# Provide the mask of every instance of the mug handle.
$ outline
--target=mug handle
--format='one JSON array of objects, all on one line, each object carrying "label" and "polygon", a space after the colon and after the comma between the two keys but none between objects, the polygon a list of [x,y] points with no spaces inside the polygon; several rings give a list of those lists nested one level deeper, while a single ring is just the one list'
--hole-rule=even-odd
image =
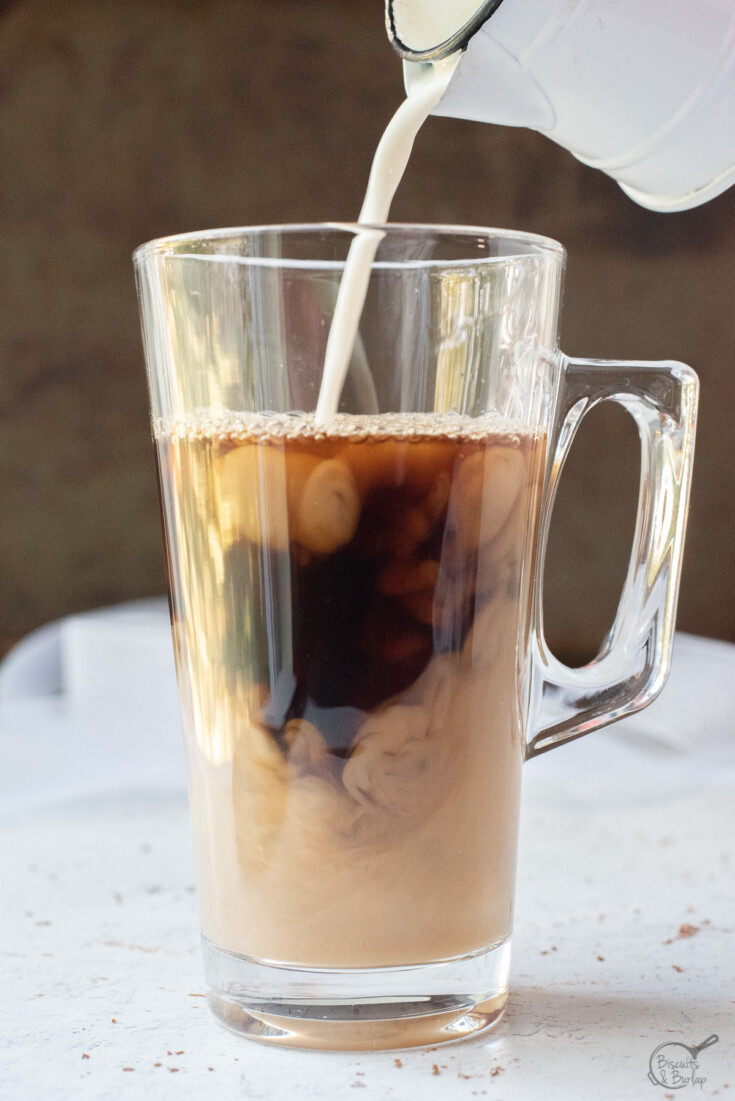
[{"label": "mug handle", "polygon": [[[556,414],[549,439],[549,461],[539,527],[538,566],[534,588],[531,695],[526,760],[641,709],[654,700],[667,680],[670,664],[693,459],[699,379],[691,368],[679,362],[613,362],[562,357]],[[615,621],[595,660],[580,669],[568,668],[550,653],[543,632],[542,581],[551,515],[561,471],[583,416],[603,401],[615,401],[631,414],[638,427],[641,444],[641,469],[638,508],[630,562]]]}]

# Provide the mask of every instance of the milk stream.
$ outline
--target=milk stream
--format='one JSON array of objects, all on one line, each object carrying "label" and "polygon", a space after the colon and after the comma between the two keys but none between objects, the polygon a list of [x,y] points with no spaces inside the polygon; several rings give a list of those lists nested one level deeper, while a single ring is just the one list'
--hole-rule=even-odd
[{"label": "milk stream", "polygon": [[[369,226],[387,222],[392,200],[404,173],[417,133],[446,90],[460,55],[456,55],[434,65],[423,81],[414,86],[389,123],[378,145],[372,165],[367,190],[358,221]],[[323,426],[329,423],[336,413],[356,338],[369,283],[372,263],[383,235],[379,230],[366,228],[358,231],[350,247],[340,284],[326,349],[324,367],[316,413],[316,423]]]}]

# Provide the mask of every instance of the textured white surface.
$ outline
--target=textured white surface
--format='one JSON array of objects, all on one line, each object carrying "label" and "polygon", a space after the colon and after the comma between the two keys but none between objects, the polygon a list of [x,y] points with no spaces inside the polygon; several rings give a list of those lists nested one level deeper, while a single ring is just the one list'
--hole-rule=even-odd
[{"label": "textured white surface", "polygon": [[[361,1097],[402,1101],[486,1097],[499,1101],[633,1101],[640,1099],[735,1096],[735,923],[733,881],[735,789],[735,647],[679,635],[669,687],[648,712],[532,761],[526,766],[511,996],[507,1016],[492,1037],[427,1051],[348,1055],[271,1050],[225,1032],[209,1015],[204,998],[190,840],[178,738],[165,610],[154,605],[84,616],[26,643],[0,673],[0,1093],[0,1101],[212,1098],[281,1101]],[[664,1041],[699,1044],[714,1032],[720,1040],[701,1054],[699,1074],[706,1082],[670,1093],[647,1079],[649,1055]],[[683,924],[697,927],[692,936],[677,936]]]},{"label": "textured white surface", "polygon": [[[364,1088],[364,1097],[400,1100],[487,1097],[500,1101],[657,1098],[667,1092],[647,1082],[648,1058],[657,1044],[675,1039],[694,1045],[715,1031],[721,1040],[701,1055],[702,1090],[684,1087],[676,1097],[735,1094],[734,988],[732,786],[617,809],[613,798],[603,811],[555,797],[532,771],[540,762],[530,763],[523,826],[511,1003],[495,1037],[427,1051],[349,1055],[270,1050],[225,1032],[211,1017],[204,1002],[187,815],[184,800],[169,796],[77,804],[5,824],[0,832],[2,872],[3,998],[0,1004],[0,1096],[6,1101],[22,1098],[88,1099],[216,1097],[266,1099],[345,1098]],[[694,936],[676,938],[684,922],[699,927]],[[582,752],[575,745],[557,753]]]}]

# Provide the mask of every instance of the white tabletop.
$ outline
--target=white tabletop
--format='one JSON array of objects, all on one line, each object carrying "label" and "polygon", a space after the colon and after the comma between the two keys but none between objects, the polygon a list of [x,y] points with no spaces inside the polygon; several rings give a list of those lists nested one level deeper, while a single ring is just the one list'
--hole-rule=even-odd
[{"label": "white tabletop", "polygon": [[[430,1050],[352,1055],[272,1050],[224,1031],[205,1008],[188,819],[184,794],[134,784],[103,797],[70,797],[60,803],[16,801],[0,821],[0,852],[3,998],[0,1002],[0,1098],[76,1099],[201,1097],[267,1099],[345,1098],[364,1088],[366,1098],[415,1099],[488,1097],[500,1101],[636,1101],[647,1098],[735,1096],[735,953],[733,899],[735,769],[732,754],[707,771],[699,767],[708,747],[687,755],[649,739],[646,752],[634,751],[613,727],[526,765],[511,999],[506,1017],[492,1036]],[[674,1091],[648,1081],[650,1054],[663,1042],[697,1045],[713,1033],[720,1039],[699,1056],[696,1083]],[[4,731],[0,711],[0,757],[18,734],[17,715]]]}]

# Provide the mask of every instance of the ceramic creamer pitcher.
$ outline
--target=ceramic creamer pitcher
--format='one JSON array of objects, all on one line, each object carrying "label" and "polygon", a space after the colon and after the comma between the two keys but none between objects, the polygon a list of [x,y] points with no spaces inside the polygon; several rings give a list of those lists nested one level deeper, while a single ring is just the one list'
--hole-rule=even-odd
[{"label": "ceramic creamer pitcher", "polygon": [[659,211],[679,211],[705,203],[735,182],[735,4],[730,0],[565,0],[478,0],[386,0],[386,21],[392,44],[403,60],[406,88],[422,78],[426,66],[463,50],[448,89],[432,113],[535,129],[571,151],[578,159],[607,173],[640,205]]}]

